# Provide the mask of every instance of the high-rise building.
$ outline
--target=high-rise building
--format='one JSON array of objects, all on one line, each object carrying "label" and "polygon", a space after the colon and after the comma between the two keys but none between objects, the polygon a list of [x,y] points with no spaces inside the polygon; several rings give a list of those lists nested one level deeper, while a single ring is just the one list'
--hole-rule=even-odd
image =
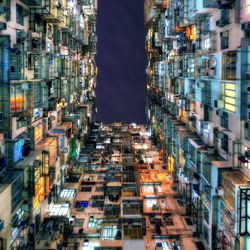
[{"label": "high-rise building", "polygon": [[[71,169],[74,161],[79,157],[79,153],[94,121],[95,115],[95,97],[96,75],[97,69],[95,64],[96,42],[96,37],[95,33],[97,4],[96,0],[1,0],[0,5],[0,164],[0,197],[1,201],[0,218],[0,249],[35,249],[35,237],[39,231],[39,226],[46,214],[50,213],[51,205],[57,201],[59,194],[64,186],[64,177],[67,169]],[[64,232],[62,228],[57,238]]]},{"label": "high-rise building", "polygon": [[97,37],[96,30],[97,0],[0,0],[0,250],[46,250],[50,249],[113,250],[177,250],[213,249],[222,250],[250,250],[250,110],[249,102],[250,80],[250,0],[145,0],[145,24],[146,34],[145,43],[148,59],[146,71],[147,103],[146,112],[149,124],[139,125],[119,121],[107,125],[95,121],[96,105],[95,93],[97,70],[95,61]]},{"label": "high-rise building", "polygon": [[149,122],[149,129],[153,139],[163,154],[163,158],[173,175],[179,190],[186,195],[186,212],[191,216],[196,228],[196,234],[201,238],[206,249],[248,249],[250,245],[250,222],[248,212],[250,208],[249,196],[250,192],[250,140],[249,133],[250,105],[249,101],[250,89],[249,73],[250,67],[250,49],[249,28],[250,14],[249,1],[243,0],[211,1],[199,0],[170,0],[162,1],[146,1],[145,8],[145,14],[147,31],[146,46],[148,53],[147,79],[148,99],[147,115]]}]

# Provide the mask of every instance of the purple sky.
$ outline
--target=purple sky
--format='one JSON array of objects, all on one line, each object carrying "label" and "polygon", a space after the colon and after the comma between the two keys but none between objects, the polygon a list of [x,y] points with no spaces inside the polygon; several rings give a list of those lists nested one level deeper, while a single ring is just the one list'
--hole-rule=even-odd
[{"label": "purple sky", "polygon": [[108,123],[115,121],[124,121],[140,123],[146,123],[145,107],[146,103],[146,80],[145,76],[146,60],[144,26],[144,0],[98,0],[97,35],[98,39],[96,60],[98,69],[97,88],[96,88],[98,112],[96,120]]}]

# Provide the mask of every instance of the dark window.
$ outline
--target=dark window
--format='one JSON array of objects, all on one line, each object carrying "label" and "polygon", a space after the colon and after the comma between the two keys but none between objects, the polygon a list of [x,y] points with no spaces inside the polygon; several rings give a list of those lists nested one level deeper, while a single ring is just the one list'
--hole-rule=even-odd
[{"label": "dark window", "polygon": [[223,9],[221,12],[221,19],[224,23],[225,24],[229,24],[229,9]]},{"label": "dark window", "polygon": [[221,117],[221,126],[227,129],[228,129],[228,113],[227,112],[223,112],[223,115]]},{"label": "dark window", "polygon": [[209,238],[208,229],[205,225],[204,228],[204,237],[207,243],[209,243]]},{"label": "dark window", "polygon": [[229,31],[224,31],[226,32],[222,32],[220,33],[221,41],[221,50],[226,49],[228,49],[229,45]]},{"label": "dark window", "polygon": [[16,4],[16,23],[21,24],[19,25],[24,25],[24,17],[23,12],[24,14],[24,8],[18,4]]},{"label": "dark window", "polygon": [[204,30],[209,31],[210,29],[210,18],[206,18],[206,20],[204,22]]},{"label": "dark window", "polygon": [[204,217],[205,221],[209,224],[209,213],[208,209],[204,206]]},{"label": "dark window", "polygon": [[221,147],[224,151],[228,152],[228,145],[229,141],[228,143],[229,140],[228,135],[224,134],[224,136],[221,140]]}]

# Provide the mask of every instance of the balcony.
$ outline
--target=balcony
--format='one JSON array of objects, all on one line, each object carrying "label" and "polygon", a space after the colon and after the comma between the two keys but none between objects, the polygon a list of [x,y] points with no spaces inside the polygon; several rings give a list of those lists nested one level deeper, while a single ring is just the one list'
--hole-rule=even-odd
[{"label": "balcony", "polygon": [[195,3],[196,10],[196,14],[207,14],[212,12],[218,7],[217,2],[219,1],[215,0],[196,0],[196,5]]},{"label": "balcony", "polygon": [[60,1],[50,0],[45,0],[45,4],[40,10],[39,8],[39,13],[43,15],[45,20],[50,23],[59,23],[63,22],[64,18],[62,7],[62,5]]}]

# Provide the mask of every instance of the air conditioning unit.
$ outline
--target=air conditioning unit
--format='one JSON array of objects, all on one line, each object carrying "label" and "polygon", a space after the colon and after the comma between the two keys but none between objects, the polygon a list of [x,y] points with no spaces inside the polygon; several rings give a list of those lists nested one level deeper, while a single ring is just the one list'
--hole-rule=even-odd
[{"label": "air conditioning unit", "polygon": [[219,139],[223,139],[224,137],[224,133],[223,132],[219,132],[218,131],[217,136]]},{"label": "air conditioning unit", "polygon": [[215,99],[214,104],[215,108],[224,109],[225,104],[224,100],[220,99],[216,100]]},{"label": "air conditioning unit", "polygon": [[5,22],[0,22],[0,30],[6,30],[7,28],[7,26]]},{"label": "air conditioning unit", "polygon": [[223,20],[217,20],[216,22],[216,26],[221,27],[221,28],[225,26],[226,24],[227,23]]},{"label": "air conditioning unit", "polygon": [[204,88],[205,86],[205,82],[200,81],[200,82],[197,83],[197,87],[200,88]]},{"label": "air conditioning unit", "polygon": [[223,115],[223,111],[221,110],[216,110],[216,115],[220,117],[224,116]]},{"label": "air conditioning unit", "polygon": [[207,147],[207,151],[208,155],[213,155],[215,152],[215,148],[213,147]]},{"label": "air conditioning unit", "polygon": [[217,192],[218,196],[224,196],[224,189],[222,187],[218,186],[216,189],[216,194]]}]

